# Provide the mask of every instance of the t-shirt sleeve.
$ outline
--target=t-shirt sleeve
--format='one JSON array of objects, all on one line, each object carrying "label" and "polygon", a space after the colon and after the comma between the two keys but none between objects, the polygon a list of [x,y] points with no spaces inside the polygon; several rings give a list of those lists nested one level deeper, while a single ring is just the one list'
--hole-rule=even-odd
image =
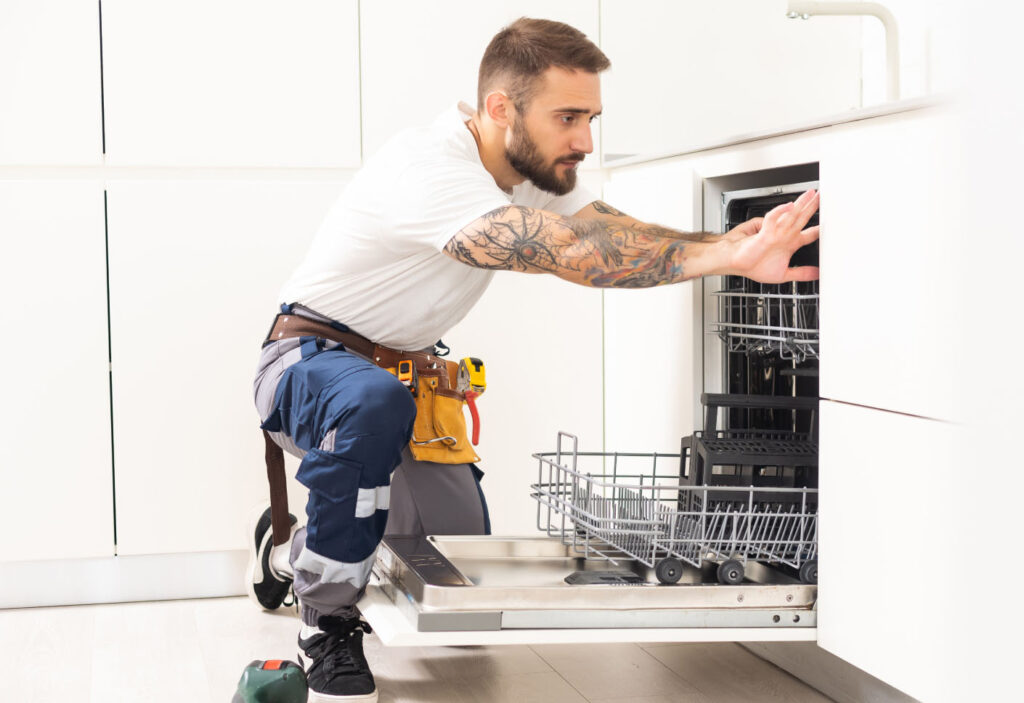
[{"label": "t-shirt sleeve", "polygon": [[499,189],[489,174],[481,165],[454,159],[421,162],[408,165],[395,179],[392,200],[391,226],[387,235],[391,247],[397,251],[409,251],[427,246],[439,251],[464,227],[487,213],[510,204],[510,198]]}]

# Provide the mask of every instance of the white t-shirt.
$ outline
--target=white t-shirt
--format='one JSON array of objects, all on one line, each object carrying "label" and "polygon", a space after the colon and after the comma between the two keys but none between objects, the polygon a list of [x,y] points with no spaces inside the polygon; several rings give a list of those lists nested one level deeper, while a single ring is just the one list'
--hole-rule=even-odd
[{"label": "white t-shirt", "polygon": [[463,102],[441,115],[430,127],[404,131],[390,140],[358,172],[325,218],[305,259],[279,294],[282,303],[299,303],[344,324],[370,340],[393,348],[415,350],[429,347],[466,315],[488,286],[494,272],[459,263],[442,252],[451,238],[474,220],[495,209],[514,204],[572,216],[597,198],[579,186],[565,196],[554,196],[525,181],[509,194],[500,189],[481,162],[475,139],[464,123],[473,113]]}]

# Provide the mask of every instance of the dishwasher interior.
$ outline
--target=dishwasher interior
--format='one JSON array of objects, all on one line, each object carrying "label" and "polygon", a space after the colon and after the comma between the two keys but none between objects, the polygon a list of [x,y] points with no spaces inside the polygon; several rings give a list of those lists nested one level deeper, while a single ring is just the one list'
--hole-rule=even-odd
[{"label": "dishwasher interior", "polygon": [[[704,336],[702,427],[682,438],[678,454],[633,454],[581,451],[574,435],[560,432],[553,451],[534,454],[538,476],[530,491],[537,504],[537,538],[507,538],[488,536],[388,536],[381,542],[371,589],[387,598],[417,632],[716,628],[813,629],[816,625],[817,575],[817,454],[818,282],[762,285],[736,276],[703,280]],[[709,180],[705,183],[705,221],[725,231],[817,186],[817,164]],[[791,265],[817,265],[817,242],[796,252]]]}]

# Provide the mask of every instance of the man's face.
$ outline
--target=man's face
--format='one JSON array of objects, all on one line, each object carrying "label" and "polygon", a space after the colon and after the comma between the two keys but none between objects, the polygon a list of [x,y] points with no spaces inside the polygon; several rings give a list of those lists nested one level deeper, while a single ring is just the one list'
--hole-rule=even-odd
[{"label": "man's face", "polygon": [[505,154],[509,163],[519,174],[533,182],[538,188],[559,195],[568,193],[575,187],[577,166],[593,149],[590,121],[601,112],[599,75],[580,71],[569,71],[554,67],[547,70],[540,80],[539,86],[524,113],[515,113],[506,142]]}]

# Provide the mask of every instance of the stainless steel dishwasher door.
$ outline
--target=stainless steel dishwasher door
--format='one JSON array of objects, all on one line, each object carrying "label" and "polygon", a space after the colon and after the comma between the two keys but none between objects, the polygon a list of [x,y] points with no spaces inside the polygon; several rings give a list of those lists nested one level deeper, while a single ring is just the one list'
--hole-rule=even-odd
[{"label": "stainless steel dishwasher door", "polygon": [[[816,639],[816,585],[806,585],[784,573],[752,562],[742,585],[717,584],[712,563],[702,570],[687,567],[677,585],[658,584],[650,568],[626,556],[612,562],[581,558],[559,539],[468,536],[409,537],[391,536],[382,541],[375,569],[375,579],[360,607],[386,644],[465,644],[562,641],[807,640]],[[566,583],[566,576],[580,571],[600,582],[583,586]]]}]

